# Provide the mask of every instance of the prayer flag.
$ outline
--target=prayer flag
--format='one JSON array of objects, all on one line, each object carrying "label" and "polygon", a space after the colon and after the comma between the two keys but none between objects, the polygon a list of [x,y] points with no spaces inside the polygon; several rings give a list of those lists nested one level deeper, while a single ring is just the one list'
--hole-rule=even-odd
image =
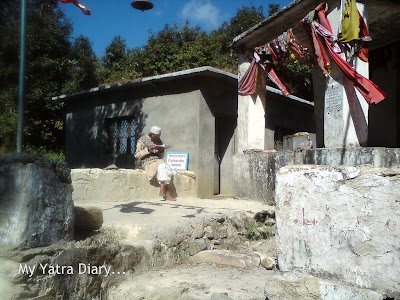
[{"label": "prayer flag", "polygon": [[90,9],[87,8],[78,1],[76,0],[52,0],[55,4],[58,1],[64,4],[68,3],[72,3],[76,6],[81,9],[82,12],[86,15],[91,15],[91,13]]}]

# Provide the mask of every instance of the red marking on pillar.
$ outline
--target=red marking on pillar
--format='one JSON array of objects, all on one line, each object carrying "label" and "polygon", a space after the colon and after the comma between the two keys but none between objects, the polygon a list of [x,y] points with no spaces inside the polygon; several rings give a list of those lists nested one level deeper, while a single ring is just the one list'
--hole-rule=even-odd
[{"label": "red marking on pillar", "polygon": [[389,220],[385,223],[385,227],[389,227]]},{"label": "red marking on pillar", "polygon": [[298,223],[298,219],[294,219],[294,223],[297,224]]}]

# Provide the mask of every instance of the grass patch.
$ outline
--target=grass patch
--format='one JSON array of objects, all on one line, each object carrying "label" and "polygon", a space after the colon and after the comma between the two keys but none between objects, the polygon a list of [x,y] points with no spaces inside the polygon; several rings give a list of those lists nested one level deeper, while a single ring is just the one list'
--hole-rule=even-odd
[{"label": "grass patch", "polygon": [[269,238],[273,235],[270,227],[266,226],[262,223],[253,221],[249,221],[244,224],[244,225],[246,232],[245,234],[247,239],[252,240],[268,239]]}]

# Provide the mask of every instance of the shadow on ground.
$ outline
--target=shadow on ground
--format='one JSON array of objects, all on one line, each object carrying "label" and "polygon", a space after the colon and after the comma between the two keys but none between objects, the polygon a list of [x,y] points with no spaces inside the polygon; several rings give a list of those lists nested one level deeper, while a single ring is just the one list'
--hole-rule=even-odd
[{"label": "shadow on ground", "polygon": [[[204,211],[205,208],[201,207],[185,205],[178,204],[174,203],[162,202],[158,203],[142,201],[138,202],[137,201],[135,202],[131,202],[131,203],[115,205],[116,206],[106,209],[102,209],[105,210],[109,210],[113,209],[120,208],[120,212],[125,213],[131,213],[150,214],[154,212],[156,210],[149,208],[139,206],[142,204],[147,205],[157,206],[160,207],[164,206],[168,206],[171,208],[181,208],[191,210],[196,210],[196,213],[200,213]],[[191,214],[187,215],[183,217],[195,217],[195,215]]]}]

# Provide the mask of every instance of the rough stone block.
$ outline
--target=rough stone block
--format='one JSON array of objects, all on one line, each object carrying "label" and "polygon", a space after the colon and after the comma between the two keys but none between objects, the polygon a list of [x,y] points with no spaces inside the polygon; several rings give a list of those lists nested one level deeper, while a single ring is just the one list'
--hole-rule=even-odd
[{"label": "rough stone block", "polygon": [[70,240],[73,236],[73,213],[72,190],[70,175],[70,170],[65,163],[59,161],[47,159],[31,155],[19,154],[21,155],[0,155],[0,244],[20,247],[24,246],[33,247],[45,246],[65,238]]},{"label": "rough stone block", "polygon": [[100,229],[103,223],[103,215],[102,210],[101,208],[93,207],[74,207],[75,218],[74,223],[75,230],[79,232],[86,232]]},{"label": "rough stone block", "polygon": [[298,151],[284,151],[238,154],[233,156],[233,160],[234,195],[238,197],[251,199],[274,205],[276,178],[276,174],[280,168],[285,166],[305,164],[334,166],[347,165],[360,165],[369,164],[378,167],[385,167],[398,166],[400,163],[400,148],[358,147],[356,148],[326,148]]},{"label": "rough stone block", "polygon": [[260,257],[255,254],[250,254],[235,252],[227,250],[206,250],[208,251],[203,251],[199,253],[192,257],[192,262],[203,263],[210,263],[220,265],[224,265],[242,268],[252,267],[259,266],[260,262]]},{"label": "rough stone block", "polygon": [[264,292],[266,299],[273,300],[343,300],[347,299],[358,300],[382,300],[382,295],[374,291],[355,287],[349,285],[337,283],[331,281],[325,280],[305,274],[297,273],[284,273],[282,274],[276,274],[268,278],[265,287]]},{"label": "rough stone block", "polygon": [[208,240],[203,238],[204,239],[197,239],[193,241],[190,241],[188,245],[189,250],[189,254],[192,256],[202,251],[207,249],[209,245],[209,241]]},{"label": "rough stone block", "polygon": [[[138,198],[142,199],[159,198],[159,187],[151,186],[144,171],[139,169],[116,169],[106,170],[95,168],[91,169],[72,169],[71,174],[73,189],[73,201],[88,203],[102,201],[110,202],[117,201],[130,201]],[[179,197],[196,197],[197,190],[195,173],[186,171],[184,172],[174,172],[173,179],[171,186],[171,193],[175,194]]]},{"label": "rough stone block", "polygon": [[281,271],[293,271],[297,270],[314,275],[336,278],[351,285],[376,290],[384,294],[400,296],[400,250],[399,246],[400,234],[399,226],[400,212],[400,168],[377,168],[370,166],[349,166],[335,167],[302,165],[284,167],[277,173],[276,204],[277,245],[278,263]]}]

